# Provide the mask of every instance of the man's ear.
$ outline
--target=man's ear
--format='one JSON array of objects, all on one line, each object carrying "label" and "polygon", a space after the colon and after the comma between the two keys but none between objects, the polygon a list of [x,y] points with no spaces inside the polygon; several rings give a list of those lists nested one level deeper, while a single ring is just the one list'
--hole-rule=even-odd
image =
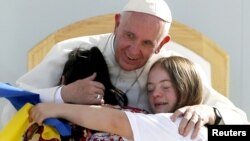
[{"label": "man's ear", "polygon": [[170,36],[168,35],[164,37],[160,44],[155,51],[156,54],[159,53],[160,49],[162,48],[164,44],[168,43],[170,40]]},{"label": "man's ear", "polygon": [[120,23],[121,14],[115,14],[115,21],[114,32],[116,32],[116,30],[118,27]]}]

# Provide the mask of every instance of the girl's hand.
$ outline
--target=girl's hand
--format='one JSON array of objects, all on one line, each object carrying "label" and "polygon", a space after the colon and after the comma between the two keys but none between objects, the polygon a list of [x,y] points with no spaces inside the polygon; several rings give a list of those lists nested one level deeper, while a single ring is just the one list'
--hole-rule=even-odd
[{"label": "girl's hand", "polygon": [[39,124],[40,125],[42,125],[43,121],[48,118],[52,117],[56,117],[56,115],[58,111],[56,107],[57,107],[57,104],[51,103],[40,103],[36,105],[29,111],[29,118],[30,122],[35,122]]}]

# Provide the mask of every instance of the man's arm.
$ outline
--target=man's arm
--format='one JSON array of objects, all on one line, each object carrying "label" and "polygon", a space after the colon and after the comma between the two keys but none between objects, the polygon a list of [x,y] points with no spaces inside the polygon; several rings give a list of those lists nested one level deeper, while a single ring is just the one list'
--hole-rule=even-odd
[{"label": "man's arm", "polygon": [[73,50],[73,49],[78,48],[88,49],[94,46],[101,46],[100,41],[100,40],[104,40],[105,41],[107,37],[107,35],[96,35],[92,36],[88,36],[69,39],[58,43],[54,46],[53,46],[49,52],[45,57],[40,64],[39,64],[34,68],[22,76],[16,81],[16,85],[21,88],[37,93],[41,95],[41,100],[44,102],[51,102],[55,100],[55,94],[57,91],[59,83],[62,73],[64,65],[68,58],[68,53]]}]

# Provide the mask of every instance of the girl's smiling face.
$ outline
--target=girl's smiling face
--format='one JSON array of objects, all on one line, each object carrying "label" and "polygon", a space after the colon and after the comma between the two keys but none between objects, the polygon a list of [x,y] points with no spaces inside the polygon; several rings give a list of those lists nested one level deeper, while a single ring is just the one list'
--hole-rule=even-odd
[{"label": "girl's smiling face", "polygon": [[150,105],[153,112],[156,113],[162,113],[173,112],[174,107],[176,106],[177,100],[177,95],[174,87],[172,84],[171,80],[167,71],[158,64],[154,66],[149,73],[147,85],[148,96]]}]

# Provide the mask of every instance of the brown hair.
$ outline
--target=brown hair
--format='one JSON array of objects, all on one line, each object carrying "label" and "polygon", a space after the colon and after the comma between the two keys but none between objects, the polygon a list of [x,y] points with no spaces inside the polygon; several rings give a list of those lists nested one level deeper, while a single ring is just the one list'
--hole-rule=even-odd
[{"label": "brown hair", "polygon": [[177,101],[178,99],[176,106],[173,110],[174,111],[179,108],[184,106],[200,104],[202,100],[202,91],[203,93],[202,87],[203,87],[201,79],[195,64],[188,59],[180,56],[170,56],[172,57],[167,57],[161,58],[154,63],[151,68],[152,68],[157,65],[161,66],[169,75],[174,88],[176,90],[177,94]]}]

